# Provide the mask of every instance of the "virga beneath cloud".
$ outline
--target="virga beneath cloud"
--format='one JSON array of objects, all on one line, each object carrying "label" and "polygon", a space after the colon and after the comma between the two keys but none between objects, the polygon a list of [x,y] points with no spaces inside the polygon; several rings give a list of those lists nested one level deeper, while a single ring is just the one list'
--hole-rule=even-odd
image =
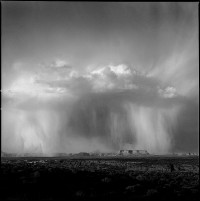
[{"label": "virga beneath cloud", "polygon": [[51,154],[58,151],[66,152],[81,151],[77,144],[83,141],[86,146],[82,146],[83,151],[93,151],[97,148],[102,151],[109,150],[115,151],[132,144],[138,149],[146,149],[153,153],[168,153],[172,148],[173,134],[172,130],[175,126],[176,119],[181,108],[186,104],[184,98],[176,92],[175,88],[171,86],[162,87],[159,80],[131,69],[126,64],[99,66],[92,70],[86,70],[84,74],[80,73],[71,66],[67,66],[66,62],[59,60],[59,67],[56,61],[44,66],[40,65],[37,71],[23,74],[6,90],[4,90],[4,96],[8,99],[5,101],[3,121],[7,124],[2,129],[6,129],[8,124],[13,120],[13,126],[9,134],[3,138],[4,142],[11,140],[16,140],[15,146],[11,148],[20,152],[41,152],[47,154]]}]

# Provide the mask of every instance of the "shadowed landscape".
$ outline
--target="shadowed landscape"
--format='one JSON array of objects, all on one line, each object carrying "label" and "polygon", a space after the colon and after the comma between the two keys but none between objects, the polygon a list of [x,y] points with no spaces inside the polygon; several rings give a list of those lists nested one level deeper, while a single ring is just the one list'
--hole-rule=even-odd
[{"label": "shadowed landscape", "polygon": [[179,200],[197,200],[199,193],[199,156],[171,157],[151,156],[153,157],[99,157],[95,158],[91,157],[76,158],[65,157],[61,158],[55,157],[39,157],[32,158],[28,157],[14,158],[10,158],[2,157],[1,162],[1,179],[4,185],[1,189],[1,200],[53,200],[59,199],[64,200],[141,200],[168,200],[172,199]]}]

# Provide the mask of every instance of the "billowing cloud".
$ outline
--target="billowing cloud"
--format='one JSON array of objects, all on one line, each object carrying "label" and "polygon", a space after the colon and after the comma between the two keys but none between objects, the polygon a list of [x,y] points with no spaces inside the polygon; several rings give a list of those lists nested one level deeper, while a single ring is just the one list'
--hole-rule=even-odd
[{"label": "billowing cloud", "polygon": [[159,89],[159,91],[157,91],[161,94],[160,95],[166,98],[171,98],[175,96],[176,96],[176,89],[173,87],[167,87],[164,89]]},{"label": "billowing cloud", "polygon": [[[102,150],[117,150],[131,144],[138,149],[146,149],[154,153],[165,153],[170,150],[173,137],[172,128],[179,111],[184,104],[184,98],[177,94],[176,89],[170,86],[166,86],[162,88],[160,81],[156,79],[136,71],[125,64],[111,65],[95,67],[82,73],[69,66],[64,70],[61,68],[55,70],[52,66],[53,61],[49,66],[45,66],[39,65],[38,70],[31,74],[23,74],[11,85],[9,89],[4,90],[4,97],[13,100],[10,105],[8,99],[6,102],[14,111],[18,111],[18,116],[21,116],[13,127],[15,133],[20,136],[21,141],[19,143],[21,148],[24,152],[29,151],[41,151],[47,154],[58,151],[62,151],[77,150],[70,148],[75,144],[82,141],[87,144],[92,142]],[[65,141],[67,143],[57,148],[57,144]],[[10,120],[9,113],[5,112],[8,115],[4,121]],[[49,150],[49,144],[56,149]]]},{"label": "billowing cloud", "polygon": [[55,68],[53,67],[58,68],[67,67],[67,65],[68,65],[66,61],[59,59],[57,59],[49,66],[51,67]]}]

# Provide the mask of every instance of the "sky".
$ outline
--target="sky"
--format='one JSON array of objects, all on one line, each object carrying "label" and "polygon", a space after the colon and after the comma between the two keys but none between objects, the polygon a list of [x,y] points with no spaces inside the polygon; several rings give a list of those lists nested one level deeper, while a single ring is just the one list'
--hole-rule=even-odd
[{"label": "sky", "polygon": [[144,149],[151,153],[162,154],[176,152],[197,152],[199,148],[198,140],[199,126],[199,74],[198,3],[168,3],[102,2],[2,2],[2,61],[1,74],[2,124],[1,145],[3,151],[17,153],[42,153],[48,155],[59,152],[70,153],[99,151],[104,152],[118,151],[122,149]]}]

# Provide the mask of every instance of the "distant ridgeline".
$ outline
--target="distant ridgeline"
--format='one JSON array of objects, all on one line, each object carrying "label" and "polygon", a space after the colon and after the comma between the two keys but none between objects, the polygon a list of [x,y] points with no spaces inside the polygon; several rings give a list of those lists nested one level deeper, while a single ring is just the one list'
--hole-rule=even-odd
[{"label": "distant ridgeline", "polygon": [[149,155],[149,153],[145,150],[120,150],[119,154],[122,155]]},{"label": "distant ridgeline", "polygon": [[[148,150],[141,150],[127,149],[125,150],[120,150],[117,154],[116,152],[112,153],[108,153],[94,152],[90,153],[86,152],[72,153],[55,153],[50,156],[55,157],[93,157],[101,157],[126,156],[153,156],[146,151]],[[1,151],[1,157],[42,157],[46,156],[41,153],[8,153]],[[197,153],[170,153],[172,154],[168,154],[168,156],[199,156],[199,154]]]},{"label": "distant ridgeline", "polygon": [[1,157],[17,157],[18,155],[14,153],[8,153],[1,151]]},{"label": "distant ridgeline", "polygon": [[43,154],[41,153],[8,153],[1,151],[1,157],[36,157],[43,156]]}]

